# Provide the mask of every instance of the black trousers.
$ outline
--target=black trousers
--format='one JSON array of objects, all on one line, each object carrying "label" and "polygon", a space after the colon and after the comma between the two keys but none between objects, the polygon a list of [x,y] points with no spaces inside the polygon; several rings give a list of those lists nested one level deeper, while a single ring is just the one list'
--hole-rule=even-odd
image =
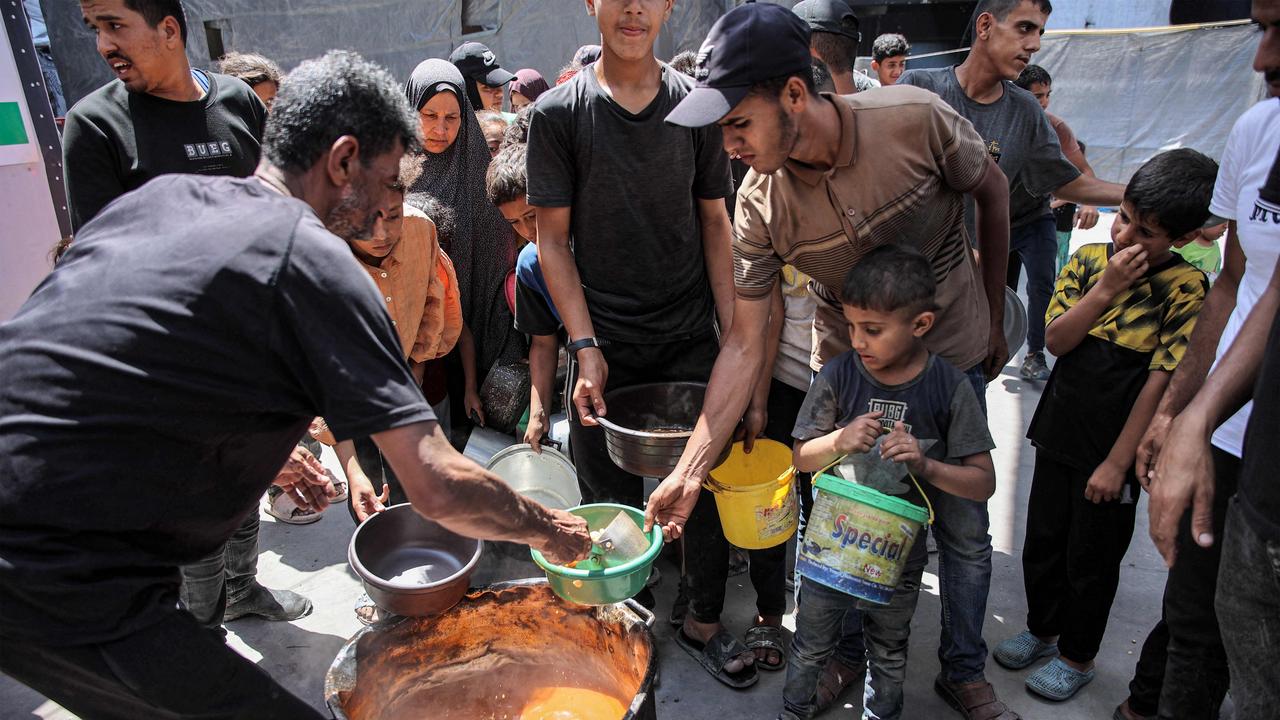
[{"label": "black trousers", "polygon": [[[728,545],[716,523],[715,533],[720,539],[713,538],[709,522],[698,527],[686,527],[686,566],[698,565],[697,570],[689,572],[688,587],[691,613],[696,621],[707,623],[717,622],[723,609],[724,588],[728,575],[727,554],[725,562],[718,562],[718,553],[691,552],[689,548],[708,547],[723,542],[727,553]],[[757,596],[757,611],[762,617],[781,616],[786,613],[786,542],[775,547],[759,550],[748,550],[750,579]],[[792,447],[790,434],[805,396],[804,392],[792,388],[774,379],[770,389],[765,437]],[[701,511],[718,514],[713,494],[704,491],[699,498],[699,506],[707,506]]]},{"label": "black trousers", "polygon": [[1162,604],[1162,617],[1145,641],[1130,686],[1129,705],[1135,713],[1169,719],[1216,720],[1230,682],[1226,653],[1221,639],[1215,605],[1215,595],[1229,500],[1236,493],[1241,461],[1233,455],[1214,446],[1212,453],[1216,482],[1213,510],[1213,532],[1216,542],[1209,548],[1201,548],[1190,535],[1190,510],[1181,519],[1177,541],[1177,561],[1168,576]]},{"label": "black trousers", "polygon": [[1117,501],[1094,504],[1083,495],[1091,473],[1060,463],[1044,451],[1037,451],[1033,482],[1029,500],[1023,554],[1024,581],[1028,605],[1028,629],[1037,636],[1059,636],[1059,654],[1081,664],[1092,661],[1098,652],[1118,585],[1121,564],[1133,534],[1136,512],[1136,480],[1131,478],[1126,488],[1130,502]]},{"label": "black trousers", "polygon": [[113,642],[84,646],[52,647],[0,638],[0,670],[87,720],[169,720],[198,717],[204,720],[267,720],[322,719],[323,715],[279,685],[268,674],[227,646],[216,631],[201,627],[189,613],[175,610],[164,620]]}]

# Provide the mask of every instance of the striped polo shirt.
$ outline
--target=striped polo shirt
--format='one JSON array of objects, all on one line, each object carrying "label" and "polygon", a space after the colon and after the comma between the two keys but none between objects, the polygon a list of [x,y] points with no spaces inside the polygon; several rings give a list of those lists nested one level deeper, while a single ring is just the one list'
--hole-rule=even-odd
[{"label": "striped polo shirt", "polygon": [[849,96],[822,95],[835,104],[841,123],[840,145],[834,167],[825,171],[791,160],[772,176],[749,172],[739,192],[734,231],[735,281],[738,295],[748,300],[767,297],[781,268],[788,263],[813,278],[813,289],[818,298],[812,364],[813,370],[850,348],[846,322],[840,309],[839,292],[847,273],[869,250],[893,242],[917,249],[930,260],[938,285],[939,318],[926,339],[929,349],[962,370],[976,365],[986,357],[990,325],[987,302],[965,229],[963,196],[981,182],[988,160],[985,144],[972,125],[932,92],[909,86],[891,86]]}]

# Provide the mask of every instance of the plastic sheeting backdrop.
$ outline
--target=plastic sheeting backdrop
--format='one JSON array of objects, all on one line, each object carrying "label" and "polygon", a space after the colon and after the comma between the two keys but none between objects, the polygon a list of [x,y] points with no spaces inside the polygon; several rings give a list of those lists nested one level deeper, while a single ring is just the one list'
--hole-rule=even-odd
[{"label": "plastic sheeting backdrop", "polygon": [[1189,29],[1166,29],[1144,32],[1089,32],[1046,35],[1033,61],[1049,71],[1054,81],[1049,111],[1064,119],[1087,146],[1087,157],[1099,178],[1124,183],[1144,162],[1162,150],[1191,147],[1219,160],[1233,124],[1246,110],[1265,95],[1262,77],[1250,68],[1260,37],[1251,25]]},{"label": "plastic sheeting backdrop", "polygon": [[[469,39],[483,42],[493,50],[504,67],[512,71],[526,67],[536,68],[551,82],[580,45],[600,42],[595,19],[587,15],[582,0],[367,0],[355,3],[338,0],[185,0],[189,31],[188,54],[196,67],[210,66],[210,36],[226,50],[259,52],[279,62],[286,69],[335,47],[352,49],[385,66],[401,80],[424,58],[446,58],[453,48]],[[96,54],[94,35],[83,24],[79,2],[43,1],[54,53],[69,104],[112,79],[104,61]],[[698,48],[716,18],[735,4],[734,0],[679,0],[655,51],[665,59],[680,51]],[[463,34],[464,16],[468,30],[477,30]]]}]

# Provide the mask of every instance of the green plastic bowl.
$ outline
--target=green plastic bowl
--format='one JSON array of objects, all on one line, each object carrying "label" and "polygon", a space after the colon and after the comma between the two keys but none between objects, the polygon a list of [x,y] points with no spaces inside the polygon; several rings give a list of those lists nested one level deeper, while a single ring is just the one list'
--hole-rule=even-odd
[{"label": "green plastic bowl", "polygon": [[[650,573],[651,566],[662,548],[663,540],[661,529],[656,524],[649,532],[650,546],[644,554],[624,564],[601,570],[585,570],[555,565],[548,562],[539,551],[530,549],[533,561],[545,571],[550,587],[561,598],[577,604],[594,606],[618,603],[634,596],[643,589]],[[640,510],[620,504],[599,503],[577,506],[567,511],[586,519],[591,530],[601,529],[614,519],[619,511],[624,511],[643,528],[644,514]]]}]

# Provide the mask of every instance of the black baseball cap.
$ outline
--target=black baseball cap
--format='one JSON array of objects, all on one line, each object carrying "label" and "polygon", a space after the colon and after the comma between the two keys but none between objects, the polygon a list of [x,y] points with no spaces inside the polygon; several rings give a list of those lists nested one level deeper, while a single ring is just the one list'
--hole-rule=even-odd
[{"label": "black baseball cap", "polygon": [[461,45],[453,51],[449,59],[465,77],[482,83],[489,86],[497,86],[504,85],[514,80],[516,76],[500,67],[494,54],[487,46],[477,42],[469,42]]},{"label": "black baseball cap", "polygon": [[802,0],[793,7],[792,11],[807,23],[813,31],[837,34],[861,42],[858,19],[846,0]]},{"label": "black baseball cap", "polygon": [[702,127],[718,122],[746,97],[752,86],[777,77],[811,72],[810,27],[788,8],[776,4],[751,2],[738,7],[721,17],[712,27],[698,54],[695,75],[697,86],[666,118],[666,122],[683,127]]}]

